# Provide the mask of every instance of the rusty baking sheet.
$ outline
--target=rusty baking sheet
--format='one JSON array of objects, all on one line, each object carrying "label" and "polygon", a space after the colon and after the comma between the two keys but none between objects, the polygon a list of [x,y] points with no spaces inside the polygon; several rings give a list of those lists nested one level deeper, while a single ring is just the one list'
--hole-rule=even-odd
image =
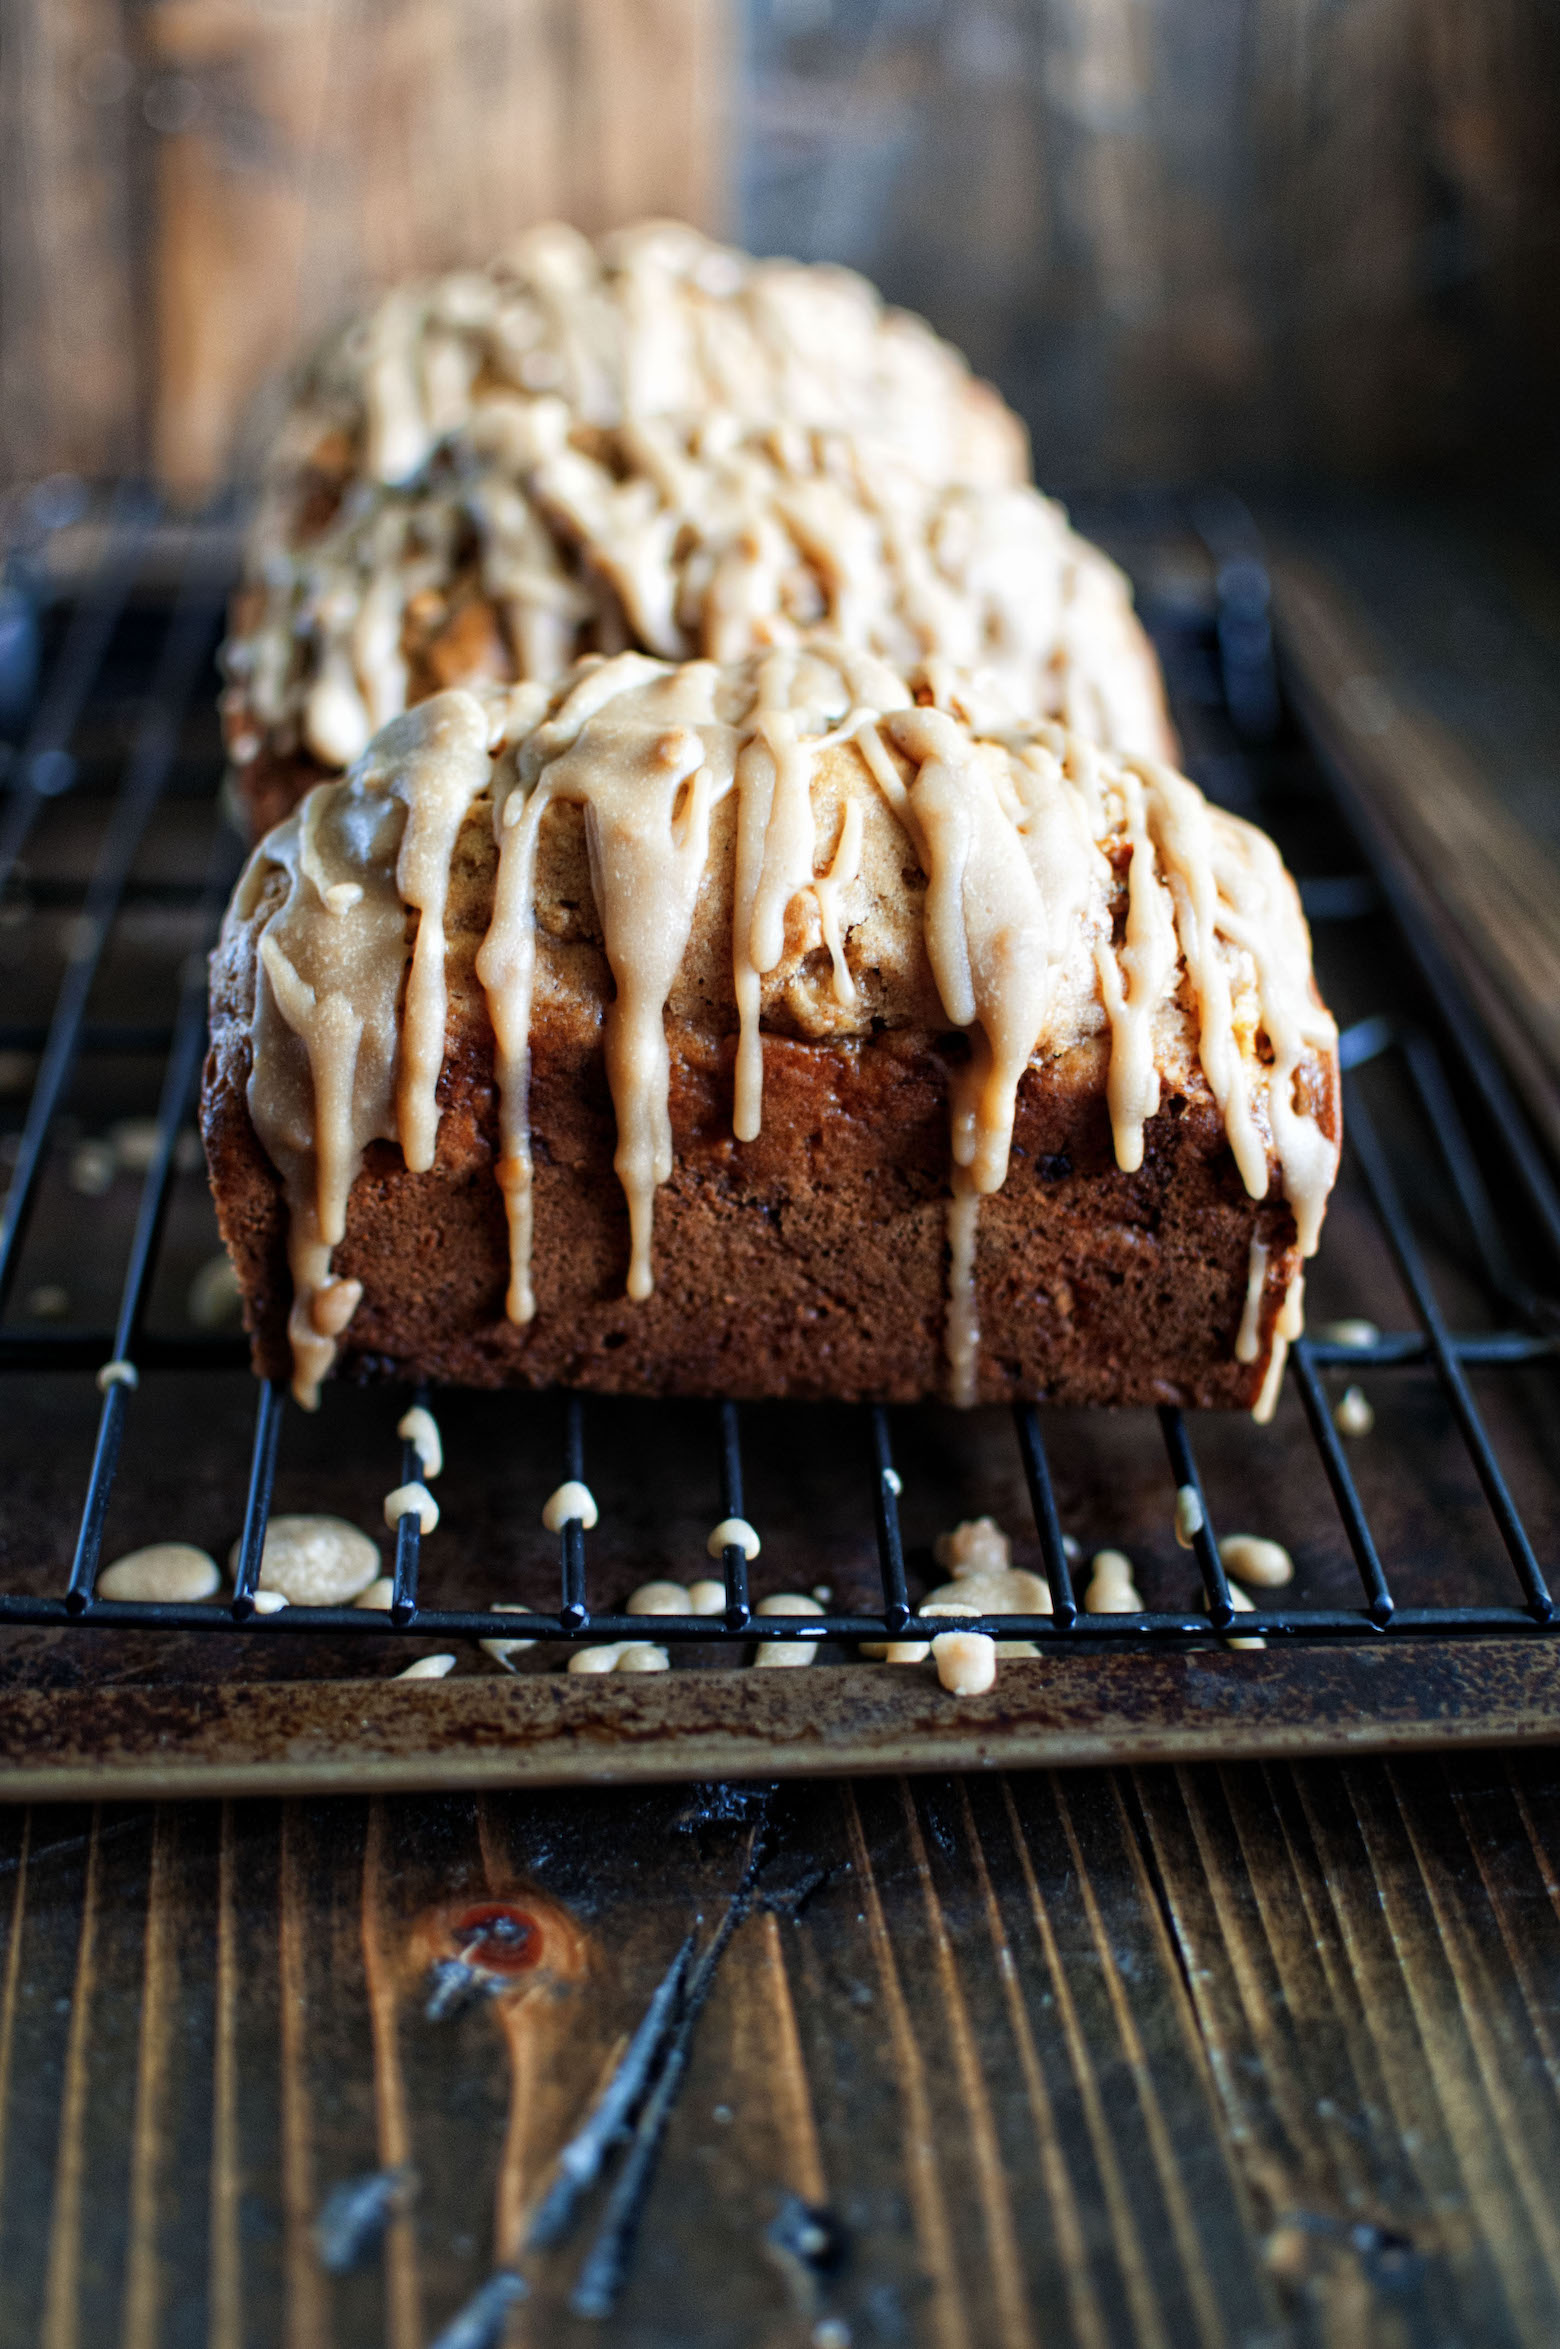
[{"label": "rusty baking sheet", "polygon": [[616,1686],[560,1674],[396,1686],[286,1681],[259,1687],[143,1687],[11,1694],[0,1709],[0,1798],[42,1800],[452,1789],[945,1771],[1135,1762],[1292,1758],[1560,1740],[1560,1647],[1534,1639],[1437,1646],[1384,1641],[1380,1646],[1241,1654],[1059,1655],[1006,1668],[990,1696],[954,1699],[910,1670],[858,1666],[820,1673],[682,1672]]}]

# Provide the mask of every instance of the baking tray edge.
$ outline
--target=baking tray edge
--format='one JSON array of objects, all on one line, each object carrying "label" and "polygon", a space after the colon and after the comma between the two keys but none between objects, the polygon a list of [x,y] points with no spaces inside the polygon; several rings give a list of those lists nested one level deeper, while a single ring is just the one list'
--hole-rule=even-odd
[{"label": "baking tray edge", "polygon": [[0,1703],[0,1800],[140,1799],[531,1786],[1329,1756],[1560,1739],[1560,1646],[1544,1638],[1485,1639],[1438,1648],[1386,1638],[1378,1645],[1113,1656],[1061,1654],[1003,1666],[997,1688],[984,1698],[952,1698],[922,1668],[852,1666],[794,1671],[692,1670],[630,1680],[549,1674],[427,1682],[335,1681],[11,1691]]}]

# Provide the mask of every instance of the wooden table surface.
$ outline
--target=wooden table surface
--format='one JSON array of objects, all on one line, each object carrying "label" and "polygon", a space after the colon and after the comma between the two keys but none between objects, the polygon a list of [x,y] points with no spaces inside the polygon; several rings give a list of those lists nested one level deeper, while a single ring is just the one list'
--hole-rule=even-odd
[{"label": "wooden table surface", "polygon": [[[564,2306],[593,2222],[559,2251],[531,2261],[510,2342],[712,2345],[1243,2344],[1552,2343],[1559,2335],[1560,1757],[1538,1751],[1473,1758],[648,1790],[13,1811],[0,1816],[6,1922],[0,2030],[0,2341],[58,2348],[429,2343],[515,2243],[521,2211],[696,1914],[709,1932],[761,1837],[760,1899],[736,1932],[701,2020],[617,2313],[591,2324]],[[428,1961],[448,1903],[518,1893],[544,1924],[549,1956],[518,1992],[445,2021],[426,2019]],[[419,2197],[354,2272],[328,2276],[315,2255],[311,2222],[332,2185],[403,2160],[418,2170]],[[789,2196],[832,2213],[838,2256],[819,2274],[783,2246]]]}]

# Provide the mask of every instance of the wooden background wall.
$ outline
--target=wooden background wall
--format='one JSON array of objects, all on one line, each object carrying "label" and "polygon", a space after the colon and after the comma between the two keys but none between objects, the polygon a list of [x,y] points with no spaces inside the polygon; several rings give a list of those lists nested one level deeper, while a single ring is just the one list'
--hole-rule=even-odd
[{"label": "wooden background wall", "polygon": [[1560,407],[1560,19],[1550,0],[0,0],[0,478],[153,464],[183,486],[211,478],[254,440],[256,385],[367,287],[404,270],[485,254],[530,218],[562,212],[593,228],[650,209],[678,212],[767,248],[851,259],[963,341],[1031,416],[1042,477],[1065,486],[1308,468],[1367,475],[1487,461],[1532,468]]},{"label": "wooden background wall", "polygon": [[654,210],[717,226],[723,207],[719,141],[728,79],[724,0],[0,0],[0,471],[15,479],[62,467],[95,473],[151,463],[175,484],[192,488],[220,473],[255,427],[252,397],[294,350],[373,286],[406,272],[486,257],[516,228],[558,214],[593,230]]},{"label": "wooden background wall", "polygon": [[897,295],[928,308],[1030,416],[1040,477],[1062,485],[1322,469],[1359,476],[1482,458],[1530,466],[1560,411],[1560,13],[1550,0],[759,0],[757,55],[748,77],[754,134],[738,139],[750,232],[761,242],[850,257]]}]

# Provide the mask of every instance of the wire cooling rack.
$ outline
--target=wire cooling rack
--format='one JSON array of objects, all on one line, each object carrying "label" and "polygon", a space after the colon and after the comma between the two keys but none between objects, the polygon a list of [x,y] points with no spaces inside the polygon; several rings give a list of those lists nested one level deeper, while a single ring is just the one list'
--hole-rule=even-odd
[{"label": "wire cooling rack", "polygon": [[[0,910],[53,908],[60,951],[27,973],[41,1016],[0,1022],[0,1060],[26,1073],[25,1109],[6,1141],[11,1173],[0,1226],[0,1396],[44,1372],[96,1379],[102,1398],[68,1579],[52,1590],[0,1590],[0,1624],[110,1631],[590,1642],[637,1638],[699,1643],[703,1662],[748,1639],[854,1644],[918,1634],[902,1511],[922,1445],[914,1412],[854,1411],[859,1518],[872,1529],[876,1587],[817,1616],[756,1616],[745,1550],[723,1550],[723,1614],[645,1620],[606,1606],[578,1516],[559,1533],[555,1603],[429,1605],[420,1590],[423,1539],[415,1513],[398,1520],[390,1611],[254,1607],[267,1523],[292,1411],[280,1386],[258,1383],[232,1595],[217,1603],[116,1603],[95,1594],[111,1500],[137,1459],[137,1414],[154,1382],[181,1373],[231,1373],[246,1353],[236,1336],[152,1327],[165,1220],[187,1139],[205,1040],[204,951],[189,952],[159,1012],[116,1018],[115,942],[146,902],[181,905],[200,949],[209,945],[243,851],[225,813],[210,708],[232,539],[224,517],[170,536],[150,497],[130,487],[84,516],[34,501],[11,559],[10,636],[0,635],[12,730],[0,819]],[[1259,548],[1222,510],[1179,534],[1201,584],[1148,599],[1193,768],[1215,796],[1273,825],[1303,883],[1328,996],[1365,1007],[1344,1031],[1346,1155],[1337,1219],[1354,1216],[1354,1258],[1393,1268],[1405,1326],[1326,1329],[1294,1346],[1287,1377],[1332,1503],[1328,1577],[1236,1618],[1198,1448],[1214,1423],[1158,1411],[1165,1522],[1187,1490],[1199,1599],[1116,1616],[1086,1613],[1060,1498],[1078,1417],[1021,1407],[1010,1429],[1052,1607],[1046,1616],[971,1619],[969,1627],[1082,1651],[1198,1646],[1233,1630],[1283,1643],[1550,1633],[1558,1617],[1539,1549],[1553,1540],[1560,1208],[1550,1170],[1391,853],[1341,775],[1326,775],[1283,708]],[[117,1055],[161,1061],[161,1088],[112,1327],[46,1327],[10,1309],[44,1172],[61,1120]],[[1500,1572],[1462,1578],[1458,1535],[1449,1537],[1426,1605],[1372,1502],[1334,1417],[1342,1378],[1434,1382],[1448,1432],[1433,1475],[1472,1477],[1499,1547]],[[750,1516],[743,1438],[762,1409],[711,1403],[699,1436],[680,1406],[674,1436],[723,1519]],[[33,837],[78,801],[90,841],[77,881],[52,882],[26,864]],[[600,1404],[564,1397],[558,1478],[586,1483]],[[1501,1381],[1524,1382],[1525,1504],[1502,1460],[1509,1419]],[[148,836],[171,791],[184,817],[177,874],[148,856]],[[1258,1461],[1291,1457],[1301,1439],[1288,1406],[1273,1430],[1246,1430]],[[385,1442],[385,1488],[419,1476],[416,1451]],[[394,1400],[431,1402],[456,1438],[469,1398],[418,1393]]]}]

